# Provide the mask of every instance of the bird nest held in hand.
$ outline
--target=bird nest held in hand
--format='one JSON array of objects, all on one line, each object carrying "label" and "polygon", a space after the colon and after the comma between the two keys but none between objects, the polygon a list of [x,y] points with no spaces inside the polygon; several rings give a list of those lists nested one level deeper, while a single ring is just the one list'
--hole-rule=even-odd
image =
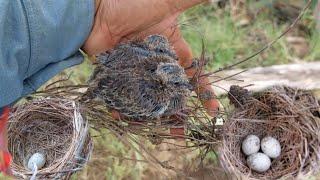
[{"label": "bird nest held in hand", "polygon": [[[92,142],[89,133],[89,127],[85,118],[82,114],[81,107],[75,101],[62,98],[38,98],[16,106],[10,116],[8,128],[9,150],[13,156],[12,169],[14,176],[19,179],[29,179],[34,176],[37,179],[69,179],[72,174],[82,169],[90,157],[92,149]],[[38,169],[32,170],[28,169],[28,162],[30,157],[36,153],[42,153],[45,157],[45,163],[43,167]]]},{"label": "bird nest held in hand", "polygon": [[[224,125],[223,144],[221,151],[222,164],[232,173],[239,177],[251,179],[267,179],[290,178],[295,178],[301,176],[310,175],[319,169],[320,147],[320,110],[319,101],[313,96],[311,92],[287,87],[278,86],[253,94],[246,90],[237,86],[232,86],[229,95],[229,99],[236,107]],[[247,165],[245,156],[241,149],[242,142],[246,136],[251,134],[256,135],[260,138],[267,136],[271,136],[279,140],[281,147],[281,156],[272,160],[270,169],[263,173],[257,173],[250,169]]]},{"label": "bird nest held in hand", "polygon": [[[82,96],[80,101],[88,108],[89,120],[96,128],[104,128],[121,131],[123,133],[130,133],[158,138],[160,137],[170,138],[170,134],[163,133],[165,129],[175,128],[176,129],[181,128],[187,124],[190,119],[196,120],[201,118],[205,118],[205,111],[197,97],[193,96],[192,92],[197,88],[197,81],[205,63],[203,58],[195,59],[190,67],[196,72],[194,77],[187,77],[185,69],[179,65],[177,55],[165,37],[158,35],[152,35],[142,40],[138,40],[120,44],[110,51],[100,55],[95,70],[90,79],[87,92]],[[117,111],[121,114],[115,119],[111,112],[108,111],[112,109]],[[213,99],[215,95],[208,93],[202,98]]]}]

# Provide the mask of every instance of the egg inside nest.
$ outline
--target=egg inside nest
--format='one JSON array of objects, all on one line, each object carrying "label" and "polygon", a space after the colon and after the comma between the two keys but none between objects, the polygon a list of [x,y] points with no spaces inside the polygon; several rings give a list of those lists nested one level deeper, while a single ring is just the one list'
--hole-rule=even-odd
[{"label": "egg inside nest", "polygon": [[[231,103],[234,107],[224,124],[223,143],[223,147],[221,151],[221,157],[223,166],[229,171],[240,177],[246,177],[252,179],[285,179],[289,176],[295,178],[302,174],[307,175],[312,175],[318,171],[319,163],[318,159],[319,155],[319,151],[313,151],[319,147],[319,114],[320,110],[319,101],[315,95],[310,91],[286,86],[275,86],[256,92],[251,92],[239,86],[231,86],[228,95]],[[261,138],[261,149],[256,153],[263,153],[264,155],[257,155],[248,161],[248,157],[244,153],[241,146],[244,139],[251,133]],[[264,166],[254,171],[253,167],[258,167],[254,165],[261,165],[262,163],[256,164],[254,160],[266,162]],[[263,167],[268,167],[268,158],[272,161],[269,169]],[[301,164],[301,157],[305,157],[305,162]],[[276,139],[270,141],[270,138],[262,139],[269,136]],[[249,167],[248,163],[252,163],[253,166]]]}]

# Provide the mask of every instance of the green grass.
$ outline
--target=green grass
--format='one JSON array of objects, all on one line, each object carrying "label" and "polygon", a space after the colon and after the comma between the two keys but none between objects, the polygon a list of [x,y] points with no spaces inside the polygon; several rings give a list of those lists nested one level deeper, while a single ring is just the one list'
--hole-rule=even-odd
[{"label": "green grass", "polygon": [[309,53],[308,56],[306,56],[305,60],[308,61],[320,60],[320,32],[314,32],[312,36],[308,39],[310,43],[311,49],[310,55]]},{"label": "green grass", "polygon": [[[212,6],[200,6],[192,9],[185,13],[180,19],[182,31],[185,38],[190,45],[195,54],[199,56],[202,50],[202,41],[204,41],[206,53],[211,58],[210,67],[215,69],[227,65],[234,63],[256,52],[263,47],[269,42],[275,39],[285,30],[289,23],[279,25],[272,19],[268,13],[264,13],[260,14],[253,20],[251,24],[245,27],[237,27],[233,21],[228,10],[224,11],[217,9]],[[239,66],[245,68],[250,67],[289,63],[298,58],[288,47],[289,46],[284,37],[282,38],[271,48],[265,52],[257,56],[248,62]],[[312,48],[307,56],[303,57],[306,61],[320,60],[319,39],[319,34],[315,31],[311,31],[311,35],[305,38]],[[313,20],[310,12],[303,17],[303,21]],[[313,28],[314,24],[310,24],[310,28]]]},{"label": "green grass", "polygon": [[126,146],[122,143],[114,136],[105,130],[100,133],[93,131],[91,133],[92,136],[98,136],[94,138],[94,143],[95,145],[93,155],[91,161],[87,167],[82,172],[72,178],[77,179],[83,180],[90,179],[107,179],[114,180],[126,178],[133,179],[140,179],[143,169],[145,169],[145,164],[141,163],[137,163],[130,160],[125,160],[128,158],[137,160],[141,159],[140,155],[134,151],[131,147]]}]

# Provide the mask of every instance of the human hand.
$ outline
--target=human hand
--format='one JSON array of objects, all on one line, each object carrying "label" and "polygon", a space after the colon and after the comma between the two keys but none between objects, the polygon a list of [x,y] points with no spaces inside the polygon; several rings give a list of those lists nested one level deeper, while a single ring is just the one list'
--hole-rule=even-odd
[{"label": "human hand", "polygon": [[[205,0],[138,0],[134,1],[128,0],[96,0],[96,8],[95,21],[91,32],[83,47],[83,50],[90,55],[95,55],[106,51],[113,48],[116,44],[136,38],[143,38],[152,34],[160,34],[167,37],[174,48],[179,58],[179,63],[184,67],[190,67],[192,63],[192,53],[190,47],[183,38],[177,23],[177,17],[185,10],[195,5],[205,2]],[[209,80],[205,78],[201,78],[196,91],[200,97],[207,97],[202,101],[204,106],[208,111],[209,115],[214,116],[219,105],[216,99],[212,96],[206,96],[214,93],[210,85],[208,85]],[[193,68],[186,70],[187,76],[192,77],[196,71],[196,69]],[[113,111],[113,116],[117,118],[120,117],[119,113]]]}]

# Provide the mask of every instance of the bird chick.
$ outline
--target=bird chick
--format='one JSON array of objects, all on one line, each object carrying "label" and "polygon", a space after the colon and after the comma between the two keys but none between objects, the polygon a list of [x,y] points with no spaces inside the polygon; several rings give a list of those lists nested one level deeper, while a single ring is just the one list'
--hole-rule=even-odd
[{"label": "bird chick", "polygon": [[108,108],[112,108],[118,111],[125,116],[137,119],[150,118],[157,118],[161,116],[174,114],[181,110],[185,105],[187,97],[189,97],[192,88],[186,75],[183,68],[178,64],[177,57],[174,51],[165,37],[158,35],[152,35],[143,40],[120,44],[110,51],[102,54],[98,57],[98,64],[93,73],[89,81],[89,87],[84,99],[88,100],[97,99],[105,103]]}]

